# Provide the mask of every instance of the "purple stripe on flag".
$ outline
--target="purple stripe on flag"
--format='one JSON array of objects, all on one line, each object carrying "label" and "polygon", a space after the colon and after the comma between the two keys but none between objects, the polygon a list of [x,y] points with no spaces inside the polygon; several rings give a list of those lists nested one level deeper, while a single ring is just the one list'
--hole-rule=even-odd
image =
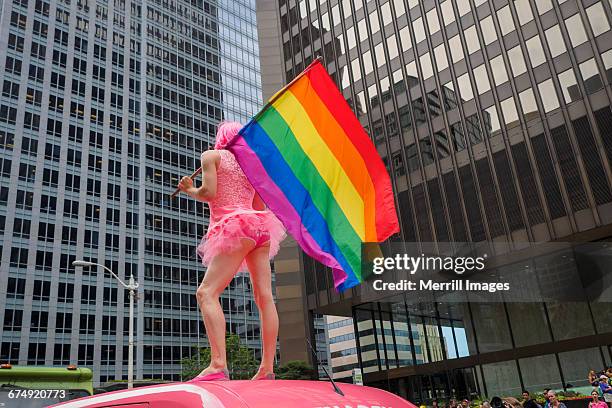
[{"label": "purple stripe on flag", "polygon": [[347,279],[347,275],[333,256],[323,251],[302,223],[300,217],[283,192],[269,177],[259,158],[250,148],[242,136],[238,135],[228,147],[234,155],[251,183],[259,193],[261,198],[266,204],[278,217],[283,223],[290,233],[299,243],[306,253],[318,261],[331,267],[336,288]]}]

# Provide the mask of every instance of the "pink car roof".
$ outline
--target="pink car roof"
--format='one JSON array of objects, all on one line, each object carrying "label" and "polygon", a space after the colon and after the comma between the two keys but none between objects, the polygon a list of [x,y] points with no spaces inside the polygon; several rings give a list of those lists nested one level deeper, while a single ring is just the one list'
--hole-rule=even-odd
[{"label": "pink car roof", "polygon": [[415,406],[395,395],[379,389],[342,383],[337,383],[339,388],[344,392],[345,397],[335,393],[331,383],[326,381],[316,381],[262,380],[260,381],[223,381],[173,383],[112,392],[75,400],[52,406],[65,408],[90,407],[94,408],[117,407],[134,408],[192,407],[213,408],[233,407],[238,408],[279,408],[283,407],[300,408],[415,408]]}]

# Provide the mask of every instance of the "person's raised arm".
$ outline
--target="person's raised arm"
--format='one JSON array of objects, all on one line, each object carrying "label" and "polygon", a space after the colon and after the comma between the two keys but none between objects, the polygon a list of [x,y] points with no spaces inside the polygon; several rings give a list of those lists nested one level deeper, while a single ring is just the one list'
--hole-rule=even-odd
[{"label": "person's raised arm", "polygon": [[190,177],[186,176],[182,178],[178,185],[179,189],[195,199],[201,201],[210,201],[216,196],[217,186],[217,165],[220,159],[220,156],[218,152],[213,150],[203,152],[201,156],[202,176],[202,183],[200,187],[194,187],[193,181]]}]

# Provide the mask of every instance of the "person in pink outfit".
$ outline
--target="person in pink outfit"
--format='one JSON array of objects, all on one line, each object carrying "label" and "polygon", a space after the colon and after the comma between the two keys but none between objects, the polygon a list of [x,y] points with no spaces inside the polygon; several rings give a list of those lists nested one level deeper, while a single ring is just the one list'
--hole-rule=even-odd
[{"label": "person in pink outfit", "polygon": [[599,394],[597,390],[593,390],[591,394],[592,396],[592,400],[589,404],[589,408],[608,408],[608,406],[605,402],[600,400],[599,398]]},{"label": "person in pink outfit", "polygon": [[281,222],[269,211],[242,171],[232,152],[223,148],[238,132],[242,126],[235,122],[222,122],[218,128],[214,149],[201,154],[202,182],[201,187],[195,187],[191,177],[184,177],[180,180],[178,188],[196,200],[208,202],[210,210],[210,223],[206,234],[197,248],[197,252],[207,270],[203,279],[196,292],[197,301],[202,313],[211,351],[211,363],[193,380],[229,380],[227,367],[225,337],[226,324],[224,314],[218,298],[239,270],[249,270],[255,301],[260,313],[262,340],[262,360],[258,371],[252,379],[274,379],[273,367],[278,333],[278,317],[272,294],[270,261],[276,254],[285,235],[285,229]]}]

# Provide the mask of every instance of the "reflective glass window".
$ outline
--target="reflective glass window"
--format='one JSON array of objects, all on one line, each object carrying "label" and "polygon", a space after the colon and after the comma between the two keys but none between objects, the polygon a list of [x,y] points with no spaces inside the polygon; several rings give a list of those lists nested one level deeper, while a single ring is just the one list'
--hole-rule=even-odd
[{"label": "reflective glass window", "polygon": [[357,81],[361,79],[360,60],[357,58],[351,61],[351,68],[354,81]]},{"label": "reflective glass window", "polygon": [[604,361],[602,361],[601,351],[596,347],[588,349],[583,349],[574,351],[559,353],[559,358],[565,382],[577,387],[584,386],[591,386],[584,374],[589,372],[594,367],[604,367]]},{"label": "reflective glass window", "polygon": [[469,0],[456,0],[456,4],[458,9],[459,15],[461,17],[469,12],[471,8],[470,5]]},{"label": "reflective glass window", "polygon": [[[523,114],[527,116],[529,114],[537,111],[537,105],[533,91],[531,88],[529,88],[519,94],[519,97]],[[526,118],[527,121],[531,118]]]},{"label": "reflective glass window", "polygon": [[513,20],[509,4],[497,11],[497,15],[501,30],[503,36],[515,30],[515,26]]},{"label": "reflective glass window", "polygon": [[359,38],[360,42],[361,42],[365,41],[368,37],[367,24],[365,20],[366,19],[362,19],[358,22],[357,27],[358,25]]},{"label": "reflective glass window", "polygon": [[377,67],[379,67],[383,66],[386,62],[383,43],[380,43],[375,46],[375,55]]},{"label": "reflective glass window", "polygon": [[551,0],[536,0],[535,3],[539,14],[541,15],[552,9],[553,7]]},{"label": "reflective glass window", "polygon": [[551,78],[547,80],[538,84],[538,88],[544,109],[545,113],[555,109],[559,107],[559,103],[553,83]]},{"label": "reflective glass window", "polygon": [[526,72],[526,67],[522,51],[520,46],[516,46],[508,51],[508,58],[510,62],[511,67],[513,76],[516,77]]},{"label": "reflective glass window", "polygon": [[[515,343],[517,347],[521,347],[550,342],[552,340],[545,313],[544,308],[542,303],[528,303],[508,302],[506,305],[508,312],[511,326],[513,333],[521,333],[521,336],[515,336]],[[535,105],[535,100],[532,91],[529,99],[533,99],[533,104]],[[523,110],[526,114],[532,110],[526,111],[525,105],[523,105]],[[523,97],[521,96],[521,103],[523,103]],[[524,91],[521,95],[526,94]]]},{"label": "reflective glass window", "polygon": [[380,26],[378,17],[378,13],[377,9],[375,9],[369,14],[369,18],[371,31],[372,35],[380,30]]},{"label": "reflective glass window", "polygon": [[468,101],[473,99],[473,93],[470,79],[468,73],[466,73],[457,78],[460,96],[463,101]]},{"label": "reflective glass window", "polygon": [[472,303],[471,306],[473,322],[478,341],[479,352],[483,353],[490,352],[512,348],[510,334],[505,310],[503,303]]},{"label": "reflective glass window", "polygon": [[395,34],[394,34],[387,38],[387,46],[390,60],[392,60],[398,56],[398,48],[396,39]]},{"label": "reflective glass window", "polygon": [[351,2],[354,0],[342,0],[342,7],[344,14],[344,18],[348,18],[352,13],[351,6]]},{"label": "reflective glass window", "polygon": [[423,75],[423,79],[427,79],[433,76],[433,69],[431,61],[430,55],[431,54],[427,53],[420,57],[420,62]]},{"label": "reflective glass window", "polygon": [[490,62],[494,80],[496,85],[498,86],[508,81],[508,77],[502,55],[500,55],[490,60]]},{"label": "reflective glass window", "polygon": [[333,6],[331,11],[332,15],[332,21],[334,26],[339,24],[340,22],[340,14],[339,7],[340,6],[336,5],[334,6]]},{"label": "reflective glass window", "polygon": [[522,389],[517,367],[516,362],[514,360],[504,362],[482,365],[483,378],[488,394],[493,396],[498,395],[519,395]]},{"label": "reflective glass window", "polygon": [[497,106],[493,105],[485,109],[484,119],[486,127],[490,134],[491,134],[500,130],[500,124],[498,112],[496,107]]},{"label": "reflective glass window", "polygon": [[[556,341],[563,340],[595,334],[594,332],[593,321],[587,303],[581,302],[550,302],[546,304],[555,342]],[[563,322],[573,321],[573,324],[563,326]]]},{"label": "reflective glass window", "polygon": [[512,2],[515,6],[519,21],[519,25],[524,25],[530,21],[533,20],[533,16],[530,3],[530,0],[516,0]]},{"label": "reflective glass window", "polygon": [[587,93],[591,93],[596,91],[602,87],[602,83],[600,75],[598,70],[597,65],[594,59],[591,59],[579,64],[580,71]]},{"label": "reflective glass window", "polygon": [[606,72],[607,77],[609,82],[612,82],[612,50],[608,50],[602,54],[602,58]]},{"label": "reflective glass window", "polygon": [[539,388],[560,389],[564,388],[562,383],[558,365],[554,354],[536,356],[519,360],[519,364],[523,378],[524,384],[538,384]]},{"label": "reflective glass window", "polygon": [[480,49],[480,41],[479,41],[475,25],[471,25],[465,32],[465,39],[467,46],[469,55]]},{"label": "reflective glass window", "polygon": [[463,59],[464,58],[463,49],[461,43],[460,37],[459,35],[455,35],[455,36],[451,38],[448,40],[449,44],[449,50],[450,48],[453,63],[457,62]]},{"label": "reflective glass window", "polygon": [[501,107],[504,120],[505,125],[518,124],[518,115],[513,97],[509,97],[511,98],[506,99],[501,102]]},{"label": "reflective glass window", "polygon": [[405,10],[404,1],[402,0],[393,0],[396,16],[398,17],[404,14],[405,14]]},{"label": "reflective glass window", "polygon": [[403,51],[410,49],[412,47],[411,43],[410,36],[409,26],[407,26],[402,28],[399,32],[402,50]]},{"label": "reflective glass window", "polygon": [[580,14],[576,14],[571,17],[565,20],[565,24],[567,28],[571,42],[573,47],[576,47],[581,44],[587,41],[587,37],[584,26],[581,19]]},{"label": "reflective glass window", "polygon": [[357,10],[361,9],[363,6],[363,1],[361,0],[352,0],[354,9]]},{"label": "reflective glass window", "polygon": [[532,67],[534,68],[544,63],[546,59],[542,46],[540,39],[538,35],[526,41],[527,48]]},{"label": "reflective glass window", "polygon": [[494,25],[492,16],[489,16],[480,21],[481,30],[482,30],[485,43],[487,45],[497,40],[497,36]]},{"label": "reflective glass window", "polygon": [[567,52],[565,46],[559,25],[555,25],[545,31],[546,38],[552,57],[555,57],[562,54],[562,53]]},{"label": "reflective glass window", "polygon": [[371,53],[368,49],[363,55],[363,61],[364,71],[365,75],[367,75],[373,71],[373,66]]},{"label": "reflective glass window", "polygon": [[420,17],[412,23],[414,31],[415,39],[415,40],[417,44],[422,41],[426,38],[425,31],[423,23],[423,19]]},{"label": "reflective glass window", "polygon": [[386,26],[392,22],[393,16],[392,17],[390,2],[387,2],[380,7],[382,19],[383,21],[383,26]]},{"label": "reflective glass window", "polygon": [[418,74],[415,61],[409,62],[406,66],[407,75],[411,77],[417,78],[418,76]]},{"label": "reflective glass window", "polygon": [[569,103],[576,100],[581,99],[581,93],[573,70],[571,68],[559,74],[558,77],[563,95],[566,103]]},{"label": "reflective glass window", "polygon": [[452,0],[447,0],[441,4],[441,8],[443,20],[445,25],[448,25],[455,21],[455,16],[453,7]]},{"label": "reflective glass window", "polygon": [[448,66],[448,61],[446,55],[446,51],[444,43],[443,43],[438,46],[434,48],[434,55],[436,62],[437,69],[439,72],[447,68]]},{"label": "reflective glass window", "polygon": [[349,49],[351,49],[355,47],[356,45],[355,28],[352,26],[346,30],[346,35]]},{"label": "reflective glass window", "polygon": [[474,74],[476,85],[478,89],[478,94],[482,94],[490,90],[491,88],[487,75],[486,66],[483,64],[475,68],[474,69]]},{"label": "reflective glass window", "polygon": [[598,36],[610,30],[609,22],[605,11],[603,6],[601,2],[599,2],[587,8],[586,10],[589,22],[595,36]]},{"label": "reflective glass window", "polygon": [[419,4],[419,0],[408,0],[408,5],[409,9],[414,7],[418,5]]},{"label": "reflective glass window", "polygon": [[430,33],[431,34],[433,34],[440,30],[440,25],[436,8],[434,6],[434,8],[427,12],[426,15],[428,25]]}]

